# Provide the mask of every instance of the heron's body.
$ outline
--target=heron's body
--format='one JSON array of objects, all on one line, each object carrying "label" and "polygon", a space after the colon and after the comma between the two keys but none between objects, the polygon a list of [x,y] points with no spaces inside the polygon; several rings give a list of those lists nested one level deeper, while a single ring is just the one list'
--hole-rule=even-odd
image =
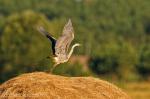
[{"label": "heron's body", "polygon": [[80,46],[80,44],[74,44],[71,49],[69,53],[68,50],[71,43],[74,38],[74,31],[72,25],[70,18],[68,22],[66,25],[65,24],[62,34],[57,40],[53,37],[46,31],[45,30],[44,28],[40,27],[39,30],[42,34],[46,35],[47,39],[48,37],[52,44],[52,49],[54,57],[53,57],[54,59],[54,63],[55,61],[54,67],[61,63],[67,62],[71,56],[75,47],[78,46]]}]

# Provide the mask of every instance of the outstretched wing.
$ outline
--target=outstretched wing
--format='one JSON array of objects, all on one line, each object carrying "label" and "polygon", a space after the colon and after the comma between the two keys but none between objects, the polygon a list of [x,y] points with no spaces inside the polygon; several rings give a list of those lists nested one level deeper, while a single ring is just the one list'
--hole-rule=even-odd
[{"label": "outstretched wing", "polygon": [[55,50],[56,52],[55,53],[58,57],[61,53],[61,55],[66,55],[68,51],[69,47],[71,43],[74,38],[74,32],[71,20],[69,18],[69,21],[65,24],[62,34],[58,39],[56,43]]},{"label": "outstretched wing", "polygon": [[52,45],[52,50],[54,56],[55,54],[55,49],[56,39],[49,34],[43,27],[39,27],[38,30],[41,34],[45,36],[51,41]]}]

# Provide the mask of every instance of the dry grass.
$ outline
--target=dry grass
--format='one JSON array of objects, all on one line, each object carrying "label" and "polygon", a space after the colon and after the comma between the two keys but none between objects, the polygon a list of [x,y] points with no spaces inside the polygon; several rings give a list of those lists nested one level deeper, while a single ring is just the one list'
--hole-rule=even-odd
[{"label": "dry grass", "polygon": [[126,92],[133,98],[131,99],[150,99],[150,82],[136,82],[132,83],[128,83],[124,84],[124,87],[123,87]]},{"label": "dry grass", "polygon": [[18,77],[12,79],[6,82],[0,86],[0,99],[6,98],[7,99],[31,99],[129,99],[129,97],[117,87],[105,81],[90,77],[66,77],[55,75],[48,74],[41,72],[36,72],[34,73],[24,74]]}]

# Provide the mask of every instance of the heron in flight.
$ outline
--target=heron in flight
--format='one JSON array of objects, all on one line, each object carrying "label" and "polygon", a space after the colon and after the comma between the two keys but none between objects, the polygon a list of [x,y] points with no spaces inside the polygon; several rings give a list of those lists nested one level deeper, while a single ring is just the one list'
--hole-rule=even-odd
[{"label": "heron in flight", "polygon": [[71,20],[70,18],[67,23],[65,25],[63,29],[62,34],[58,39],[56,39],[46,31],[43,27],[39,27],[38,30],[41,33],[49,39],[51,43],[52,48],[53,58],[55,63],[52,69],[51,68],[51,72],[58,64],[67,62],[71,56],[73,52],[75,47],[80,46],[80,44],[78,43],[74,44],[71,49],[72,50],[68,51],[69,49],[69,47],[71,43],[74,38],[74,31]]}]

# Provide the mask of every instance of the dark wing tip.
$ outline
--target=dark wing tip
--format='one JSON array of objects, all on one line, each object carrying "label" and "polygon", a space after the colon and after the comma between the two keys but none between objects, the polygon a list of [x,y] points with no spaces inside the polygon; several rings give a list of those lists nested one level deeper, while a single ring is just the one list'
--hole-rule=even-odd
[{"label": "dark wing tip", "polygon": [[52,36],[41,26],[36,29],[41,33],[41,34],[45,36],[51,41],[52,45],[52,51],[54,56],[55,54],[55,49],[56,39]]},{"label": "dark wing tip", "polygon": [[37,30],[43,35],[48,35],[48,34],[42,26],[38,26],[40,27],[37,27]]},{"label": "dark wing tip", "polygon": [[38,31],[43,35],[44,35],[50,39],[57,40],[49,33],[41,26],[37,28]]}]

